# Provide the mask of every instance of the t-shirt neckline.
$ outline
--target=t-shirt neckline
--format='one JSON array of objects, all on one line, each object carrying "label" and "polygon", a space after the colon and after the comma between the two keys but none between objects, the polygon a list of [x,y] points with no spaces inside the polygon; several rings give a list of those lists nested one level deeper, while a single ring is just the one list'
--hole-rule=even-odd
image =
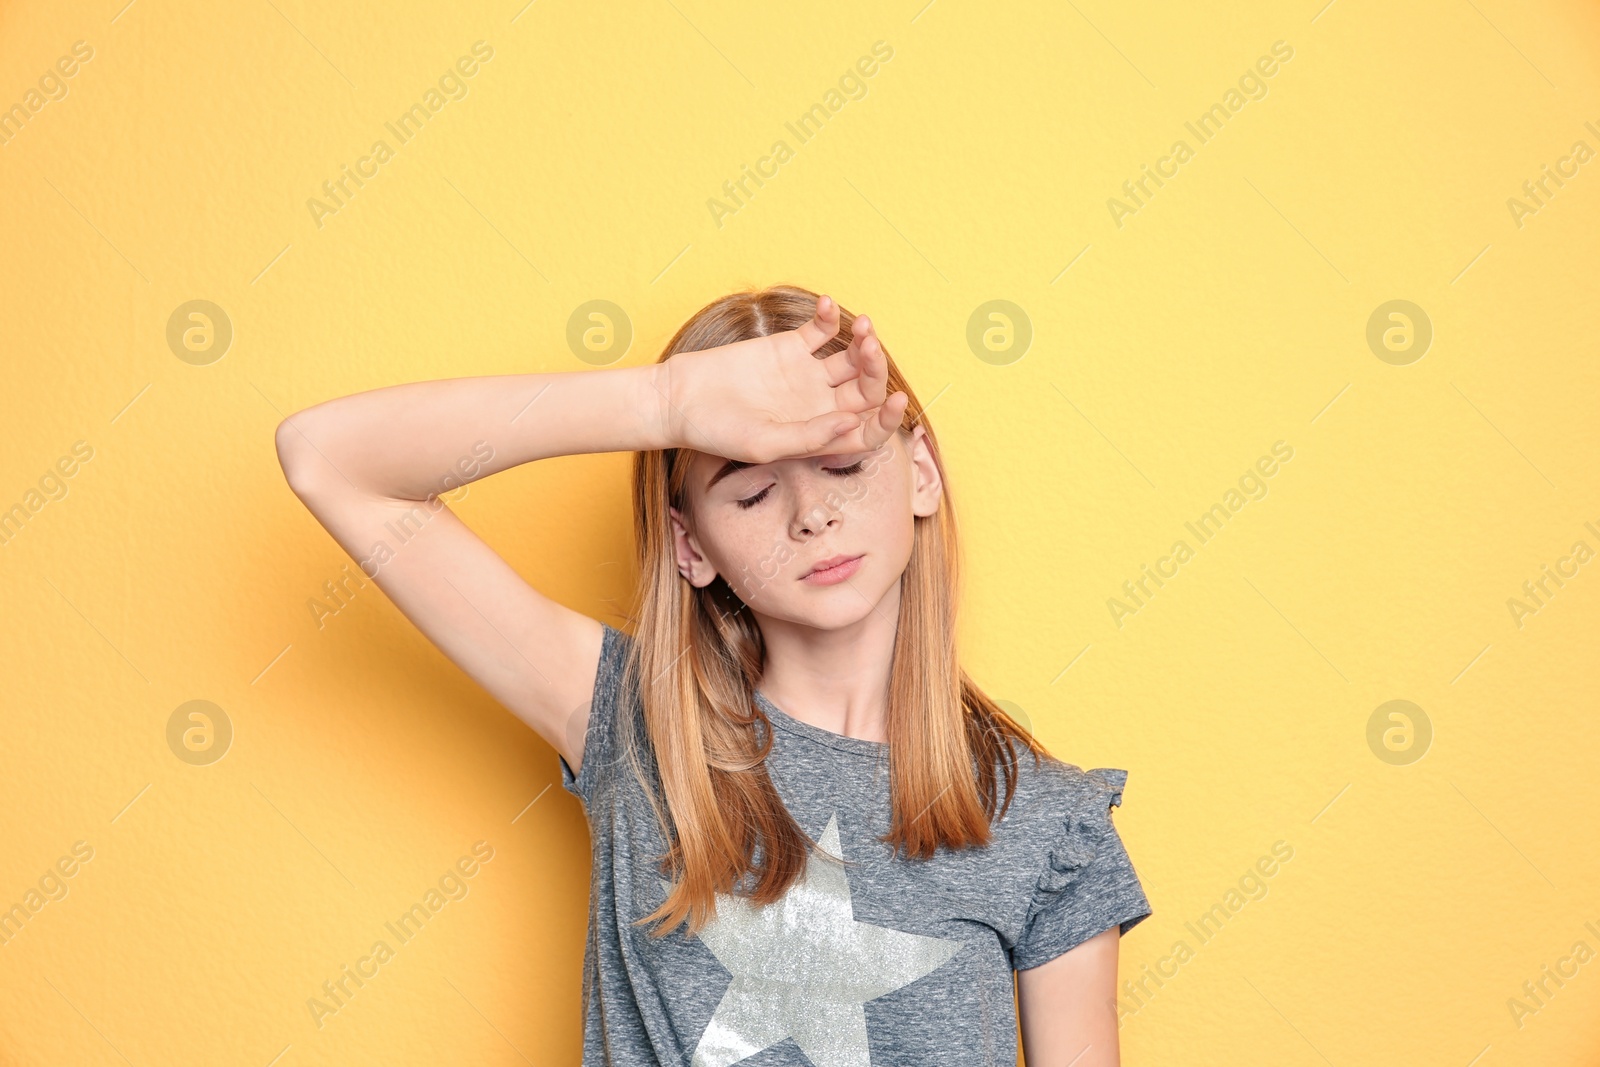
[{"label": "t-shirt neckline", "polygon": [[782,711],[760,690],[756,689],[753,696],[774,726],[812,741],[843,751],[876,758],[884,755],[889,747],[888,743],[850,737],[814,725],[795,718]]}]

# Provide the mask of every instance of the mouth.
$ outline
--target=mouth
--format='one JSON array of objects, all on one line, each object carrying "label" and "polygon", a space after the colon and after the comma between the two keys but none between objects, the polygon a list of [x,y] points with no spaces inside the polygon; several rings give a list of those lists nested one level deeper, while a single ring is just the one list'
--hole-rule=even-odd
[{"label": "mouth", "polygon": [[832,584],[848,579],[857,569],[864,554],[835,556],[819,561],[800,580],[816,584]]}]

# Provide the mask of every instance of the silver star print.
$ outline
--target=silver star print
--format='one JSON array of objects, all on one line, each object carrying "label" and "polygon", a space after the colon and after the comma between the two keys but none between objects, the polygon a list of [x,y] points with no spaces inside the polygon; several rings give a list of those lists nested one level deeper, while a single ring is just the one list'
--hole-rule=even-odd
[{"label": "silver star print", "polygon": [[[815,1067],[871,1067],[863,1004],[907,985],[936,969],[963,947],[961,941],[907,933],[854,920],[850,889],[843,867],[810,856],[804,873],[777,902],[763,908],[752,906],[746,898],[717,894],[717,917],[699,935],[733,977],[693,1054],[692,1067],[726,1067],[791,1037]],[[818,841],[831,856],[843,858],[835,814]]]}]

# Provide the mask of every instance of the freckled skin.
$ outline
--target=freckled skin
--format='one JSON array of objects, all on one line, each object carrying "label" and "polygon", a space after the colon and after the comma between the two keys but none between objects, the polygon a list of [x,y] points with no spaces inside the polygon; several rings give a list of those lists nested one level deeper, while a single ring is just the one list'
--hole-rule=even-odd
[{"label": "freckled skin", "polygon": [[[697,528],[686,532],[678,508],[672,512],[679,570],[697,587],[706,586],[720,573],[755,615],[827,631],[850,627],[876,610],[892,621],[898,615],[901,578],[912,551],[915,517],[935,514],[942,488],[925,432],[917,425],[909,432],[895,431],[879,450],[784,459],[735,471],[706,491],[705,484],[724,462],[721,457],[695,452],[689,474],[689,494]],[[858,568],[848,579],[828,586],[798,580],[823,558],[862,555]],[[846,476],[830,472],[863,462],[860,472]],[[768,492],[748,509],[736,503],[756,496]]]}]

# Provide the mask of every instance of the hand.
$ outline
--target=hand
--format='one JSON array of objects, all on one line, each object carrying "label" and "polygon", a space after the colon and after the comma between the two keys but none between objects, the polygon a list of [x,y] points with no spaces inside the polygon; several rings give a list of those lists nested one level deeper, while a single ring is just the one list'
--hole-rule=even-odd
[{"label": "hand", "polygon": [[897,429],[910,398],[903,390],[885,398],[888,362],[868,317],[855,317],[851,342],[845,349],[821,359],[813,353],[837,334],[840,324],[837,304],[824,294],[812,319],[797,329],[695,352],[679,352],[662,363],[657,388],[665,394],[667,438],[676,446],[755,464],[791,457],[874,451]]}]

